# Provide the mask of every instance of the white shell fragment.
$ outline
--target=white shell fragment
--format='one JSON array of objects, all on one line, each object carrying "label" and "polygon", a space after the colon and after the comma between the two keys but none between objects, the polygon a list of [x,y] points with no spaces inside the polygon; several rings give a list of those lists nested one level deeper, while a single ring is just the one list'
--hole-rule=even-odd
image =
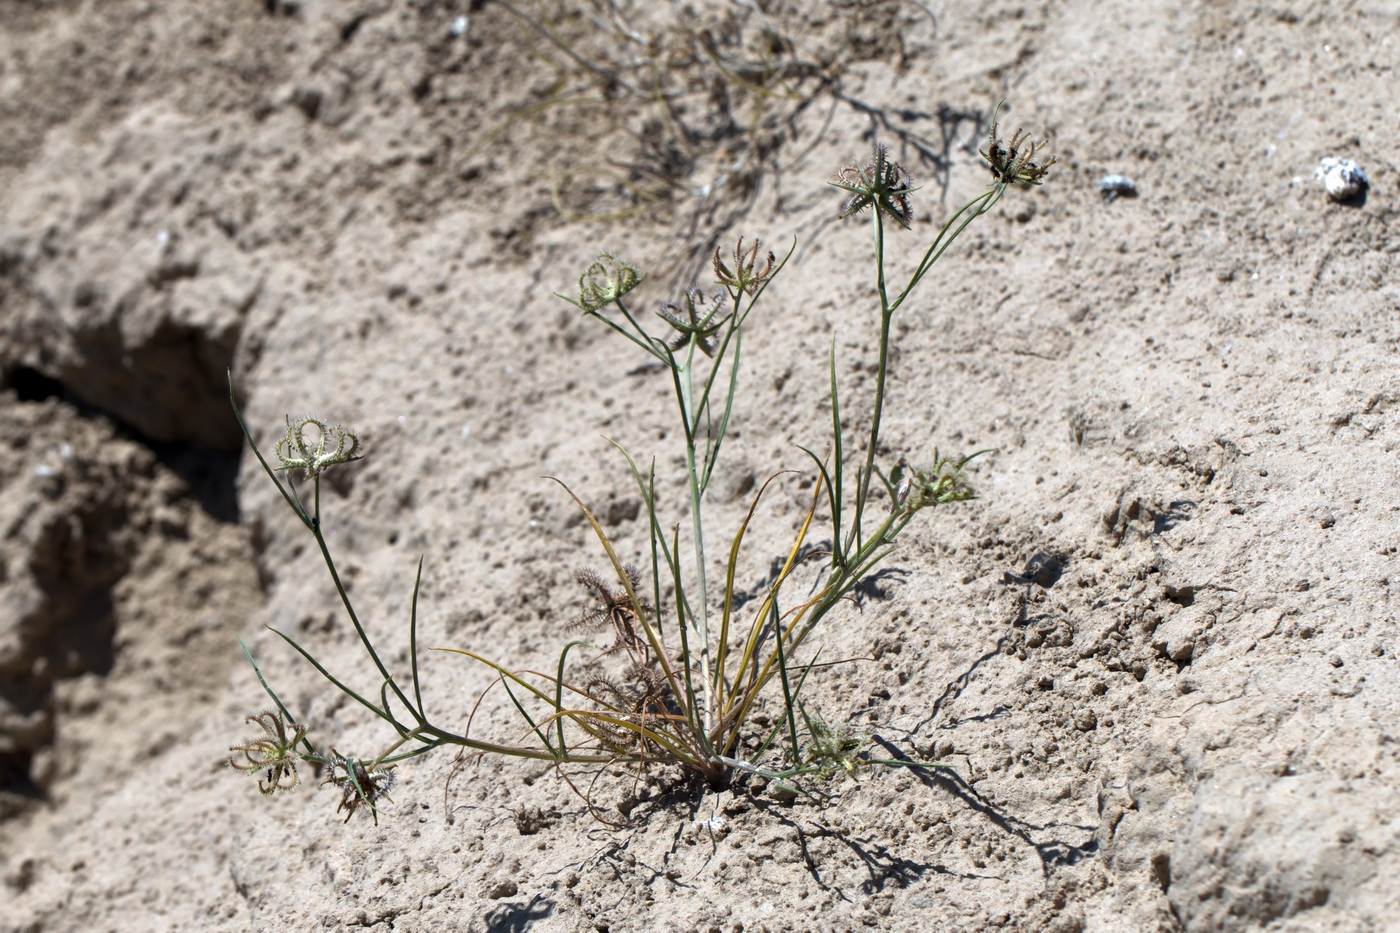
[{"label": "white shell fragment", "polygon": [[1103,177],[1097,183],[1097,188],[1106,203],[1110,203],[1120,197],[1137,197],[1137,190],[1133,181],[1122,175],[1112,174]]},{"label": "white shell fragment", "polygon": [[1314,174],[1318,178],[1322,180],[1327,194],[1335,201],[1345,201],[1361,193],[1369,184],[1367,177],[1358,164],[1352,160],[1330,157],[1322,159]]}]

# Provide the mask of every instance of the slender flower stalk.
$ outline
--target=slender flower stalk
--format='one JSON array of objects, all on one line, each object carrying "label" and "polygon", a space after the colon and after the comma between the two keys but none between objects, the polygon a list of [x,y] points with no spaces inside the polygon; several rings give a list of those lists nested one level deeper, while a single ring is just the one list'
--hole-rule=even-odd
[{"label": "slender flower stalk", "polygon": [[841,171],[833,185],[851,194],[842,205],[842,217],[872,207],[872,231],[875,252],[876,292],[880,307],[880,330],[875,395],[863,469],[858,470],[853,522],[846,535],[843,547],[835,551],[834,559],[840,561],[853,551],[860,553],[864,539],[861,521],[867,508],[872,479],[877,473],[875,462],[885,400],[890,332],[894,313],[914,291],[932,266],[973,220],[990,210],[1012,184],[1042,185],[1054,157],[1035,159],[1048,143],[1030,141],[1020,129],[1007,143],[998,137],[998,119],[1003,102],[998,103],[990,124],[987,151],[980,153],[992,169],[993,180],[989,189],[971,200],[945,222],[908,281],[894,298],[890,297],[886,271],[886,215],[907,229],[911,212],[907,172],[889,160],[886,148],[877,143],[873,160],[861,169],[851,165]]}]

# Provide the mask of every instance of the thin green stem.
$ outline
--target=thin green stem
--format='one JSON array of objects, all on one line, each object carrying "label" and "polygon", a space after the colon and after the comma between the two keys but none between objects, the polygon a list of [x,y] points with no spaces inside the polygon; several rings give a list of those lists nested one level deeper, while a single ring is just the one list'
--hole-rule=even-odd
[{"label": "thin green stem", "polygon": [[984,214],[1000,200],[1007,187],[1006,182],[998,182],[981,195],[969,202],[952,215],[940,230],[934,241],[927,250],[909,281],[896,299],[887,306],[891,312],[898,309],[932,266],[975,218]]},{"label": "thin green stem", "polygon": [[685,360],[677,374],[676,384],[680,395],[679,402],[689,421],[686,440],[687,478],[695,564],[696,597],[690,608],[700,636],[700,650],[702,670],[703,707],[702,734],[708,734],[714,725],[716,714],[713,688],[711,684],[711,656],[707,591],[707,569],[704,544],[704,528],[702,506],[703,489],[701,472],[696,459],[696,439],[693,427],[700,413],[692,408],[693,377],[692,368],[698,338],[692,336]]},{"label": "thin green stem", "polygon": [[372,763],[368,765],[368,770],[373,770],[379,767],[384,761],[389,756],[404,744],[409,741],[418,739],[420,731],[416,729],[403,735],[380,754]]},{"label": "thin green stem", "polygon": [[885,264],[885,231],[882,211],[874,209],[872,224],[876,257],[877,287],[881,317],[875,397],[864,466],[857,476],[857,492],[852,524],[844,550],[849,552],[852,547],[860,548],[862,539],[862,521],[868,500],[870,483],[879,441],[888,366],[888,347],[892,310],[888,297]]},{"label": "thin green stem", "polygon": [[863,469],[858,474],[857,496],[852,522],[843,550],[849,552],[853,546],[859,551],[863,544],[861,523],[868,502],[871,479],[874,474],[885,400],[890,329],[893,314],[912,292],[932,266],[975,218],[985,213],[1000,199],[1006,188],[1006,183],[998,183],[962,207],[947,220],[927,250],[909,281],[893,301],[889,299],[885,263],[885,230],[882,211],[874,209],[872,224],[875,252],[878,296],[881,315],[875,397]]},{"label": "thin green stem", "polygon": [[413,705],[389,672],[374,648],[356,612],[340,577],[324,536],[320,519],[320,476],[313,477],[314,491],[314,510],[312,516],[311,529],[331,578],[358,636],[376,667],[401,703],[415,714],[415,719],[421,719]]},{"label": "thin green stem", "polygon": [[[689,640],[688,627],[682,617],[677,627],[681,645],[680,655],[683,668],[684,683],[686,692],[685,712],[689,726],[704,746],[708,755],[709,749],[708,734],[700,717],[695,698],[692,665],[688,662],[692,656]],[[675,589],[678,616],[687,611],[684,590],[681,584],[679,567],[675,566],[673,578],[676,582]],[[679,526],[674,530],[677,540],[673,540],[672,551],[678,554],[680,545],[678,540],[679,530]],[[706,697],[712,695],[707,691]],[[702,675],[708,672],[702,670]]]}]

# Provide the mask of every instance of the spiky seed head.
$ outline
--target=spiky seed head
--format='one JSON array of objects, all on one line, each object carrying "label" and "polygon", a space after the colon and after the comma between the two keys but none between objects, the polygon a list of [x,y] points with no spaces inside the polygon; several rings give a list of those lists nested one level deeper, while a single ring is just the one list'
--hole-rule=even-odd
[{"label": "spiky seed head", "polygon": [[741,235],[733,252],[733,270],[721,259],[720,247],[716,248],[713,261],[713,266],[717,282],[722,285],[735,297],[742,291],[754,296],[761,287],[772,275],[775,269],[776,257],[772,251],[767,252],[763,265],[755,268],[761,244],[758,238],[746,249]]},{"label": "spiky seed head", "polygon": [[616,636],[615,642],[602,653],[607,654],[626,648],[630,650],[644,645],[644,641],[636,632],[637,621],[645,614],[653,611],[653,606],[640,596],[641,576],[637,568],[629,564],[622,567],[633,594],[637,594],[636,602],[632,599],[626,586],[613,587],[599,574],[589,568],[580,568],[575,573],[575,580],[587,589],[592,597],[592,605],[577,617],[567,624],[566,628],[573,629],[612,625]]},{"label": "spiky seed head", "polygon": [[321,783],[335,785],[342,793],[336,812],[346,811],[346,823],[362,807],[366,807],[377,826],[377,803],[382,800],[393,802],[387,793],[396,780],[392,767],[372,768],[363,760],[342,756],[332,748],[329,777]]},{"label": "spiky seed head", "polygon": [[828,724],[819,716],[809,716],[810,741],[804,750],[805,763],[817,765],[818,777],[825,778],[838,771],[852,776],[864,762],[856,756],[868,740],[868,736],[856,733],[845,723]]},{"label": "spiky seed head", "polygon": [[686,290],[678,302],[660,302],[656,313],[678,333],[669,346],[673,352],[686,345],[693,337],[701,351],[712,357],[716,348],[715,337],[732,315],[728,313],[722,313],[724,306],[724,295],[721,291],[709,294],[698,288]]},{"label": "spiky seed head", "polygon": [[1021,183],[1031,185],[1042,185],[1050,167],[1057,159],[1053,156],[1037,159],[1038,154],[1049,145],[1048,140],[1036,142],[1018,128],[1009,141],[1004,143],[998,136],[998,117],[1003,101],[998,104],[990,126],[988,138],[988,150],[978,152],[989,165],[995,184]]},{"label": "spiky seed head", "polygon": [[943,457],[935,450],[932,464],[929,468],[910,467],[903,461],[891,472],[891,480],[895,487],[894,509],[906,515],[927,507],[974,499],[978,496],[963,469],[968,462],[985,451],[957,460]]},{"label": "spiky seed head", "polygon": [[840,169],[831,184],[850,194],[842,204],[842,218],[870,209],[894,219],[901,227],[909,229],[913,216],[910,194],[916,190],[910,176],[903,166],[890,160],[887,147],[877,142],[873,146],[872,159],[864,166],[852,163]]}]

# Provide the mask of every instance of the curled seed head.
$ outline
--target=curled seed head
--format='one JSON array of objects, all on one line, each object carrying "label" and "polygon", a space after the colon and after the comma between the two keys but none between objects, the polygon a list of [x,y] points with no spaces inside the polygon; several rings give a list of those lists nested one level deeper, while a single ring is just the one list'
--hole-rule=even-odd
[{"label": "curled seed head", "polygon": [[245,721],[258,725],[264,732],[263,736],[248,740],[243,744],[229,747],[233,754],[228,761],[231,768],[259,777],[259,792],[269,796],[279,790],[291,790],[298,785],[299,779],[295,765],[298,756],[293,747],[305,736],[306,728],[293,723],[290,737],[281,712],[268,711],[246,717]]},{"label": "curled seed head", "polygon": [[642,277],[634,267],[610,253],[603,253],[584,271],[579,280],[580,297],[577,303],[586,313],[592,313],[621,298],[640,284]]},{"label": "curled seed head", "polygon": [[277,445],[275,451],[279,470],[302,469],[307,480],[315,477],[332,465],[360,460],[358,435],[350,429],[340,425],[330,425],[311,417],[294,420],[289,417],[287,432]]}]

